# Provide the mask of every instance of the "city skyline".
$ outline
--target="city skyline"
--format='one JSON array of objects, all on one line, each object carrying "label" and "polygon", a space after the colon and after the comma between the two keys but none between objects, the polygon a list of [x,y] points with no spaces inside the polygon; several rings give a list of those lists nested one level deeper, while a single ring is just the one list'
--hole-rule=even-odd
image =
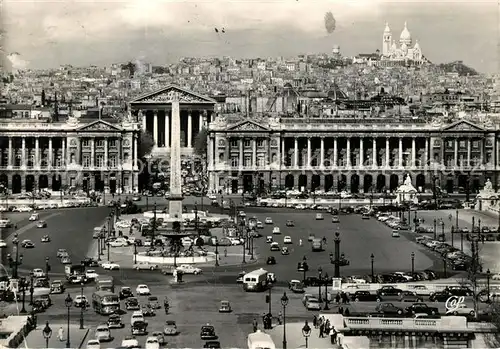
[{"label": "city skyline", "polygon": [[[4,6],[4,50],[14,68],[53,68],[65,64],[81,65],[106,65],[111,63],[141,60],[159,65],[172,63],[185,56],[195,57],[230,56],[237,58],[273,57],[280,56],[289,57],[301,54],[330,53],[333,45],[340,45],[343,56],[353,56],[359,53],[371,53],[381,49],[383,30],[387,21],[390,25],[393,35],[397,41],[406,21],[414,40],[418,40],[426,57],[435,64],[460,60],[481,72],[490,73],[499,72],[498,47],[498,9],[495,1],[442,1],[430,4],[415,1],[391,3],[380,1],[317,1],[313,3],[298,1],[293,2],[273,1],[258,4],[247,2],[232,3],[222,1],[175,3],[168,1],[153,0],[146,2],[131,0],[126,2],[108,1],[96,1],[92,3],[35,1],[29,2],[5,1]],[[324,24],[324,14],[330,11],[336,19],[336,29],[328,34]]]}]

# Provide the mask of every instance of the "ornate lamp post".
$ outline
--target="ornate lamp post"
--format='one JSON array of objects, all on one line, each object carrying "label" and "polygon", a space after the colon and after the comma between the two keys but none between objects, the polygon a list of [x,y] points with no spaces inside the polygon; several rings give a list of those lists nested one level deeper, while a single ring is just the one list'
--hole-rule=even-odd
[{"label": "ornate lamp post", "polygon": [[51,267],[49,263],[49,257],[46,257],[45,260],[45,272],[47,279],[49,278],[48,274],[51,270]]},{"label": "ornate lamp post", "polygon": [[218,244],[219,246],[218,241],[218,239],[216,239],[215,242],[215,257],[216,257],[215,261],[215,265],[216,267],[219,266],[219,257]]},{"label": "ornate lamp post", "polygon": [[21,287],[22,293],[22,308],[20,312],[20,313],[24,314],[27,312],[25,306],[25,300],[27,283],[26,279],[24,277],[19,280],[19,286]]},{"label": "ornate lamp post", "polygon": [[487,302],[490,303],[490,280],[491,274],[490,269],[487,269],[486,276],[487,274]]},{"label": "ornate lamp post", "polygon": [[49,325],[49,323],[47,320],[46,325],[42,331],[42,333],[46,343],[46,348],[50,347],[49,346],[49,339],[51,338],[52,334],[52,330]]},{"label": "ornate lamp post", "polygon": [[29,288],[30,294],[30,305],[33,305],[34,287],[34,276],[33,272],[30,272],[30,290]]},{"label": "ornate lamp post", "polygon": [[[80,321],[80,329],[84,329],[84,309],[85,309],[87,305],[86,302],[82,304],[81,303]],[[84,293],[84,284],[82,281],[81,286],[81,298],[83,301]]]},{"label": "ornate lamp post", "polygon": [[334,244],[335,259],[334,270],[334,276],[335,278],[339,278],[340,276],[340,243],[341,241],[339,235],[340,235],[339,232],[337,232],[335,233]]},{"label": "ornate lamp post", "polygon": [[374,261],[375,257],[373,253],[370,255],[371,265],[371,278],[373,284],[375,282],[374,271]]},{"label": "ornate lamp post", "polygon": [[67,315],[67,335],[66,348],[71,348],[70,335],[70,310],[72,306],[73,302],[73,300],[69,293],[65,299],[65,304],[68,310]]},{"label": "ornate lamp post", "polygon": [[283,349],[287,349],[286,330],[286,307],[288,303],[289,300],[286,294],[286,292],[285,291],[283,295],[281,298],[281,302],[283,309]]},{"label": "ornate lamp post", "polygon": [[196,201],[194,205],[195,221],[195,231],[198,236],[200,235],[198,224],[198,211],[197,204]]},{"label": "ornate lamp post", "polygon": [[308,265],[306,261],[307,259],[305,255],[304,254],[302,261],[303,259],[302,265],[303,279],[303,283],[305,283],[306,278],[306,274],[308,270]]},{"label": "ornate lamp post", "polygon": [[325,303],[324,310],[330,310],[329,306],[328,295],[328,283],[329,277],[327,272],[324,277],[325,295]]},{"label": "ornate lamp post", "polygon": [[322,301],[321,287],[322,277],[322,268],[320,265],[318,268],[318,277],[319,281],[318,286],[318,299],[321,304]]},{"label": "ornate lamp post", "polygon": [[12,278],[17,280],[18,276],[18,266],[22,264],[23,256],[22,254],[19,254],[19,242],[18,235],[19,234],[15,233],[12,242],[15,247],[15,259],[10,258],[9,261],[12,271]]},{"label": "ornate lamp post", "polygon": [[310,337],[311,333],[311,329],[309,325],[308,326],[308,321],[306,320],[304,325],[302,329],[302,333],[304,338],[305,338],[305,348],[307,349],[308,347],[308,338]]},{"label": "ornate lamp post", "polygon": [[415,254],[413,251],[411,254],[411,264],[412,276],[414,275],[415,271],[414,264],[415,258]]},{"label": "ornate lamp post", "polygon": [[437,221],[435,218],[433,221],[433,228],[434,240],[437,240]]},{"label": "ornate lamp post", "polygon": [[247,236],[244,236],[245,224],[243,220],[240,220],[239,228],[240,232],[240,238],[241,236],[244,240],[243,244],[242,245],[242,256],[243,254],[242,264],[246,264],[246,252],[245,250],[246,246]]}]

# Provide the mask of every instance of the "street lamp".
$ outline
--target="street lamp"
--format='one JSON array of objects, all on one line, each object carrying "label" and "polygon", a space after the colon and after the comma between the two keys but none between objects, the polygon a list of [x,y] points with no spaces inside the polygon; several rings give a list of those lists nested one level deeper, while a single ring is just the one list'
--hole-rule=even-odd
[{"label": "street lamp", "polygon": [[412,276],[414,275],[415,271],[414,264],[415,258],[415,254],[413,251],[411,254],[411,264]]},{"label": "street lamp", "polygon": [[303,259],[302,265],[303,279],[303,283],[305,283],[306,278],[306,274],[308,270],[308,265],[306,261],[307,259],[305,255],[304,254],[302,261]]},{"label": "street lamp", "polygon": [[219,242],[218,244],[218,239],[216,239],[215,242],[215,257],[216,257],[215,261],[215,265],[216,267],[219,266],[219,253],[218,248]]},{"label": "street lamp", "polygon": [[47,320],[46,325],[42,331],[42,333],[46,343],[46,348],[50,347],[49,346],[49,339],[51,338],[52,334],[52,330],[49,325],[49,323]]},{"label": "street lamp", "polygon": [[327,272],[324,277],[325,283],[325,303],[324,310],[331,310],[329,309],[328,300],[328,281],[329,277]]},{"label": "street lamp", "polygon": [[11,266],[12,272],[12,278],[17,280],[18,276],[18,266],[22,264],[23,255],[19,253],[19,242],[18,235],[19,234],[15,233],[12,242],[15,247],[16,252],[15,253],[15,260],[10,259],[9,261]]},{"label": "street lamp", "polygon": [[321,289],[322,273],[322,268],[320,265],[318,268],[318,277],[319,281],[318,286],[318,299],[321,304],[322,301]]},{"label": "street lamp", "polygon": [[22,308],[20,312],[21,313],[25,314],[27,312],[25,306],[25,300],[27,283],[26,279],[24,277],[19,280],[19,286],[21,287],[22,291]]},{"label": "street lamp", "polygon": [[45,272],[47,279],[49,278],[48,273],[50,272],[51,268],[50,264],[49,263],[49,257],[46,257],[45,260]]},{"label": "street lamp", "polygon": [[375,282],[374,271],[374,261],[375,257],[373,253],[370,255],[371,265],[371,278],[373,284]]},{"label": "street lamp", "polygon": [[65,304],[68,310],[67,315],[67,333],[66,348],[70,348],[71,347],[70,338],[70,310],[72,306],[73,302],[73,300],[69,293],[65,299]]},{"label": "street lamp", "polygon": [[198,210],[196,201],[194,205],[195,221],[195,231],[198,236],[200,235],[199,231],[198,222]]},{"label": "street lamp", "polygon": [[309,325],[308,326],[308,321],[306,320],[304,325],[302,329],[302,333],[304,338],[305,338],[305,348],[307,349],[308,347],[308,339],[311,334],[311,329]]},{"label": "street lamp", "polygon": [[437,221],[435,218],[433,221],[434,225],[433,223],[433,228],[434,240],[437,240]]},{"label": "street lamp", "polygon": [[81,286],[81,300],[82,300],[80,304],[81,308],[80,317],[80,329],[84,329],[84,307],[85,309],[87,305],[86,302],[83,302],[84,298],[84,284],[82,281]]},{"label": "street lamp", "polygon": [[487,269],[486,276],[487,274],[487,302],[490,303],[490,280],[491,274],[490,269]]},{"label": "street lamp", "polygon": [[283,349],[287,349],[286,330],[286,307],[288,303],[289,300],[286,294],[286,292],[285,291],[283,295],[281,298],[281,302],[283,309]]},{"label": "street lamp", "polygon": [[29,303],[32,307],[33,303],[34,289],[34,276],[33,272],[30,272],[30,290],[29,288],[30,294],[30,303]]},{"label": "street lamp", "polygon": [[334,268],[334,276],[335,278],[339,278],[340,276],[340,241],[339,232],[337,232],[335,233],[334,242],[335,261]]}]

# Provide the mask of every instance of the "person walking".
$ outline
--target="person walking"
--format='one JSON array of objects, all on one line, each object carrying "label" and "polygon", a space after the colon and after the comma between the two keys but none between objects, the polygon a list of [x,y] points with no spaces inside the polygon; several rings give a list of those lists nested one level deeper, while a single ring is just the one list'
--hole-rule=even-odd
[{"label": "person walking", "polygon": [[253,332],[257,332],[258,327],[258,323],[255,317],[253,320]]},{"label": "person walking", "polygon": [[337,342],[337,332],[334,326],[331,327],[333,328],[331,328],[329,333],[331,341],[331,344],[336,344]]},{"label": "person walking", "polygon": [[324,334],[324,324],[322,323],[320,323],[319,330],[319,338],[323,338]]},{"label": "person walking", "polygon": [[281,310],[278,315],[278,321],[279,325],[281,325],[283,321],[283,316]]},{"label": "person walking", "polygon": [[316,315],[314,315],[313,318],[313,324],[314,328],[316,328],[317,330],[318,326],[318,319]]},{"label": "person walking", "polygon": [[64,335],[64,330],[62,326],[61,326],[58,331],[58,338],[60,342],[61,340],[61,342],[65,340]]}]

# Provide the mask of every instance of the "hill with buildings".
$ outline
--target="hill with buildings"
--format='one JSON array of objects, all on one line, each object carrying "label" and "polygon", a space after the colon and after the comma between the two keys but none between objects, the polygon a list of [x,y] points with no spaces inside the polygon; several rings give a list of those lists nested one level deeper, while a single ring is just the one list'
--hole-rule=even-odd
[{"label": "hill with buildings", "polygon": [[456,61],[454,62],[439,64],[439,67],[445,71],[443,72],[450,73],[457,73],[461,76],[471,76],[480,74],[477,71],[470,67],[464,64],[463,61]]}]

